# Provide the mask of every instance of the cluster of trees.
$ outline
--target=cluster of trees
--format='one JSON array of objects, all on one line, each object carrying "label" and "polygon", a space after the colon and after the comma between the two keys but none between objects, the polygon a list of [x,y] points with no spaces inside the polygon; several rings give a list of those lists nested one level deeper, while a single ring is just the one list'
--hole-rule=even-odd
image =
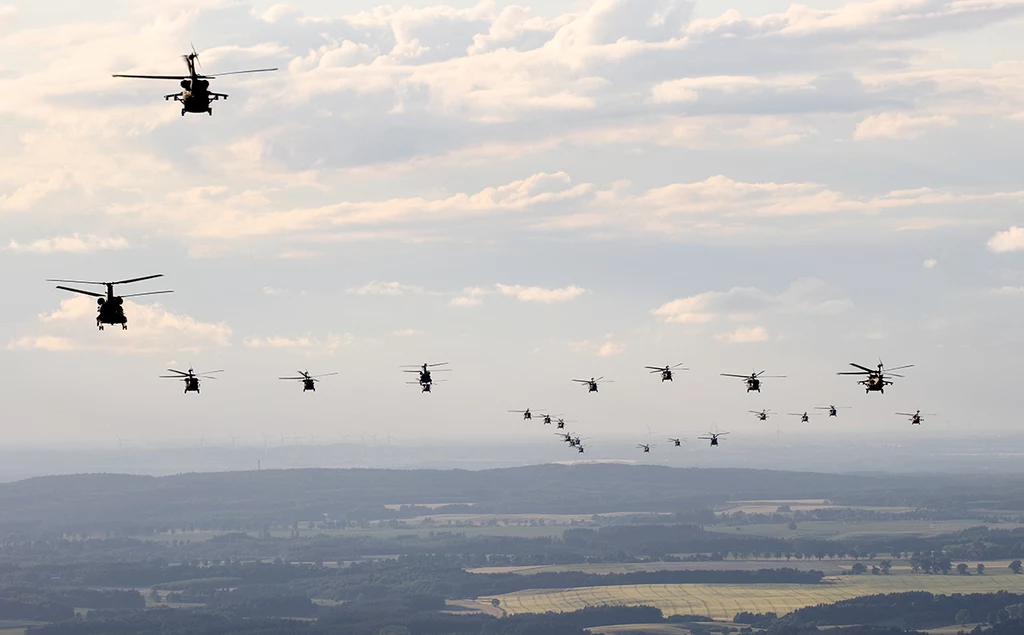
[{"label": "cluster of trees", "polygon": [[2,586],[0,590],[0,620],[61,621],[74,616],[75,608],[102,609],[140,609],[145,607],[145,600],[137,591],[103,590],[57,587],[49,588],[29,586]]},{"label": "cluster of trees", "polygon": [[734,618],[734,622],[773,630],[781,627],[850,625],[859,623],[898,625],[910,629],[926,629],[982,621],[992,624],[1024,618],[1024,596],[1010,593],[955,595],[947,596],[921,592],[908,592],[896,594],[875,595],[799,609],[779,619],[773,613],[763,614],[740,613]]}]

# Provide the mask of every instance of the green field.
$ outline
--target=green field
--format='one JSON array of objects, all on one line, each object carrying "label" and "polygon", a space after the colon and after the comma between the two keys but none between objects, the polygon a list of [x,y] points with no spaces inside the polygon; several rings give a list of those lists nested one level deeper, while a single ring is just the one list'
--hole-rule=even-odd
[{"label": "green field", "polygon": [[[611,586],[545,590],[529,590],[497,596],[501,606],[508,614],[523,613],[567,612],[598,605],[649,605],[659,607],[666,615],[681,614],[706,615],[719,620],[729,620],[740,611],[787,613],[799,608],[875,594],[914,591],[925,591],[938,594],[1011,592],[1024,594],[1024,576],[1006,575],[969,576],[947,575],[917,575],[903,574],[887,576],[847,576],[827,578],[828,584],[814,585],[765,584],[761,585],[716,585],[694,584]],[[493,598],[485,596],[481,601],[488,602]]]},{"label": "green field", "polygon": [[733,533],[737,535],[752,535],[777,538],[809,538],[848,539],[870,536],[933,536],[984,525],[992,529],[1016,529],[1024,526],[1016,523],[983,523],[977,520],[964,519],[960,520],[928,521],[887,521],[867,522],[809,521],[797,522],[797,530],[790,530],[787,523],[769,524],[756,524],[737,526],[728,525],[708,526],[706,530],[721,533]]}]

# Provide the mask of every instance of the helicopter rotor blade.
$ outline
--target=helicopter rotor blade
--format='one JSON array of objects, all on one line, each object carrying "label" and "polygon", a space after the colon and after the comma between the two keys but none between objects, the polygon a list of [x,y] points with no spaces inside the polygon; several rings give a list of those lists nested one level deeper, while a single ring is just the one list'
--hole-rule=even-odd
[{"label": "helicopter rotor blade", "polygon": [[189,373],[174,369],[169,369],[168,367],[167,371],[171,372],[176,373],[183,376],[187,376],[192,373]]},{"label": "helicopter rotor blade", "polygon": [[126,74],[113,74],[112,77],[117,78],[126,78],[149,79],[176,80],[190,79],[190,76],[172,75],[148,75]]},{"label": "helicopter rotor blade", "polygon": [[225,372],[223,369],[221,370],[216,370],[199,372],[195,372],[194,374],[199,375],[206,375],[216,373],[220,373]]},{"label": "helicopter rotor blade", "polygon": [[861,365],[854,363],[850,363],[850,365],[871,374],[874,374],[878,372],[877,369],[871,369]]},{"label": "helicopter rotor blade", "polygon": [[903,365],[905,366],[900,366],[889,369],[890,368],[883,368],[883,372],[887,374],[891,374],[890,371],[900,370],[914,367],[914,365]]},{"label": "helicopter rotor blade", "polygon": [[55,288],[62,290],[73,292],[93,297],[102,298],[106,297],[104,294],[88,291],[76,289],[64,286],[58,286]]},{"label": "helicopter rotor blade", "polygon": [[58,279],[46,279],[47,282],[59,282],[63,283],[84,284],[105,286],[107,283],[103,282],[85,281],[78,280]]},{"label": "helicopter rotor blade", "polygon": [[272,72],[280,70],[276,67],[270,68],[253,69],[234,71],[225,72],[208,75],[201,75],[202,78],[215,78],[223,76],[255,73],[268,72]]},{"label": "helicopter rotor blade", "polygon": [[161,277],[163,277],[163,274],[156,274],[152,275],[130,279],[113,282],[109,283],[110,284],[115,285],[132,283]]},{"label": "helicopter rotor blade", "polygon": [[333,373],[328,373],[311,376],[311,378],[316,378],[330,376],[334,376],[340,374],[337,372],[331,372]]},{"label": "helicopter rotor blade", "polygon": [[722,376],[728,377],[732,377],[744,379],[747,379],[751,376],[747,375],[732,374],[724,373],[719,374]]},{"label": "helicopter rotor blade", "polygon": [[157,291],[140,293],[132,294],[121,295],[120,297],[124,298],[128,298],[145,296],[163,294],[173,293],[173,290],[165,290],[161,291]]}]

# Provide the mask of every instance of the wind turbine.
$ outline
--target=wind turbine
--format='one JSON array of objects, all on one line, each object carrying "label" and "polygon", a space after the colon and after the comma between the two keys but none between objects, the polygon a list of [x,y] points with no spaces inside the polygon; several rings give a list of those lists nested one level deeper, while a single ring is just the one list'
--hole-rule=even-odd
[{"label": "wind turbine", "polygon": [[227,433],[231,439],[231,446],[233,450],[235,447],[235,443],[237,439],[239,437],[231,433]]},{"label": "wind turbine", "polygon": [[373,442],[373,447],[376,447],[376,440],[379,433],[375,431],[371,436],[372,436]]},{"label": "wind turbine", "polygon": [[315,446],[316,440],[315,434],[314,433],[310,433],[311,443],[312,446]]}]

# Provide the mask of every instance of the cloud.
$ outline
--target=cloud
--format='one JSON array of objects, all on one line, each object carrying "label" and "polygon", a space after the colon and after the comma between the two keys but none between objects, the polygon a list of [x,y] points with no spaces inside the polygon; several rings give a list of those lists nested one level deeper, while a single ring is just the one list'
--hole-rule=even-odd
[{"label": "cloud", "polygon": [[1008,230],[1000,232],[995,235],[989,240],[987,244],[989,251],[996,253],[1004,253],[1020,251],[1024,251],[1024,227],[1011,226]]},{"label": "cloud", "polygon": [[742,321],[768,312],[831,315],[842,312],[852,306],[851,302],[838,296],[834,289],[816,278],[802,278],[792,283],[785,292],[775,295],[750,287],[735,287],[726,292],[712,291],[674,300],[654,309],[651,313],[668,323],[699,324],[721,320]]},{"label": "cloud", "polygon": [[360,287],[347,289],[347,293],[362,296],[399,296],[407,294],[424,294],[424,289],[418,286],[405,284],[395,281],[390,282],[372,281]]},{"label": "cloud", "polygon": [[991,294],[1000,296],[1013,297],[1024,297],[1024,287],[1003,286],[990,291]]},{"label": "cloud", "polygon": [[455,307],[471,307],[480,305],[482,301],[479,297],[467,296],[460,296],[452,299],[449,303],[450,306]]},{"label": "cloud", "polygon": [[280,289],[268,286],[265,286],[262,291],[265,295],[272,296],[286,295],[290,292],[286,289]]},{"label": "cloud", "polygon": [[858,124],[853,136],[855,140],[884,139],[893,139],[906,140],[919,138],[933,128],[954,126],[956,122],[952,117],[945,115],[923,116],[915,116],[905,113],[883,113],[869,116]]},{"label": "cloud", "polygon": [[628,349],[625,343],[614,340],[614,333],[607,333],[602,340],[596,341],[587,340],[579,341],[571,341],[566,344],[577,353],[590,353],[599,357],[611,357],[623,353]]},{"label": "cloud", "polygon": [[927,269],[934,269],[938,264],[938,260],[929,258],[923,262],[923,267]]},{"label": "cloud", "polygon": [[412,337],[417,336],[422,334],[422,331],[415,329],[400,329],[392,332],[392,335],[399,337]]},{"label": "cloud", "polygon": [[95,327],[96,305],[89,297],[74,297],[61,301],[60,309],[37,316],[48,332],[23,336],[9,340],[7,348],[13,350],[43,350],[59,352],[107,350],[123,353],[194,352],[231,346],[232,329],[225,323],[205,323],[183,314],[174,313],[157,303],[142,305],[127,299],[123,305],[128,321],[128,331],[108,326],[104,332],[98,332]]},{"label": "cloud", "polygon": [[120,250],[126,249],[130,246],[126,238],[114,236],[100,236],[92,234],[80,235],[76,233],[70,236],[61,236],[37,240],[27,243],[21,243],[11,240],[7,248],[14,252],[43,254],[56,253],[92,253],[97,251]]},{"label": "cloud", "polygon": [[754,343],[767,341],[769,338],[767,330],[763,327],[758,326],[754,327],[741,327],[730,333],[716,334],[715,339],[725,342],[734,343]]},{"label": "cloud", "polygon": [[322,339],[309,334],[292,338],[279,336],[255,337],[248,338],[243,342],[244,346],[254,349],[261,349],[298,350],[310,352],[330,354],[350,345],[354,340],[354,336],[348,333],[342,334],[329,333]]},{"label": "cloud", "polygon": [[573,285],[563,288],[556,288],[550,289],[536,286],[526,287],[519,285],[505,285],[498,283],[496,287],[499,293],[506,296],[513,296],[524,302],[536,302],[547,303],[562,302],[574,299],[586,293],[586,289]]}]

